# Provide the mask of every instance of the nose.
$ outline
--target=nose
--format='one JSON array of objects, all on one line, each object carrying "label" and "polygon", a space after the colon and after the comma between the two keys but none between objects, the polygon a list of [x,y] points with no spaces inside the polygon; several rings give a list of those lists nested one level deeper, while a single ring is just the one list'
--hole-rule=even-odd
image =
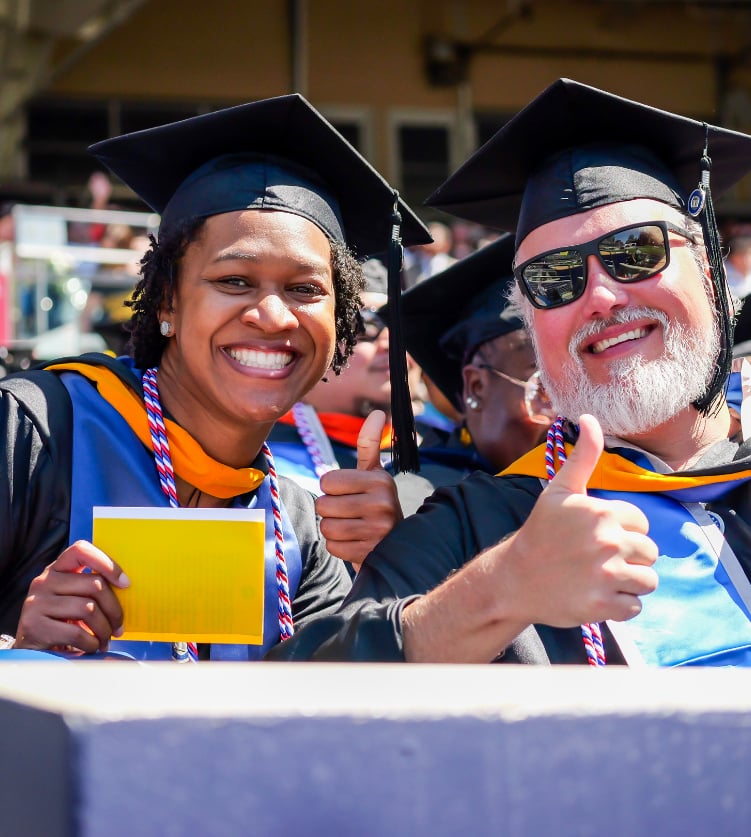
[{"label": "nose", "polygon": [[611,311],[625,306],[629,300],[628,286],[613,279],[607,271],[600,260],[594,254],[587,257],[587,281],[583,299],[589,316],[605,317]]},{"label": "nose", "polygon": [[269,292],[260,297],[253,305],[245,309],[242,316],[243,321],[250,323],[268,332],[283,331],[297,326],[297,318],[283,298],[277,293]]}]

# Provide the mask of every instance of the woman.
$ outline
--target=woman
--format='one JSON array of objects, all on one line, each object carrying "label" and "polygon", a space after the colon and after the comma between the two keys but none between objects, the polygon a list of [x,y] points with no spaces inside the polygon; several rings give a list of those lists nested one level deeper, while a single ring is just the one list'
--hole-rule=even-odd
[{"label": "woman", "polygon": [[420,446],[420,475],[404,474],[398,482],[401,503],[405,514],[415,511],[436,487],[454,485],[476,469],[495,475],[540,442],[552,420],[552,409],[539,381],[533,347],[520,319],[507,309],[507,297],[512,281],[513,236],[505,235],[408,290],[402,298],[405,346],[433,383],[463,418],[460,425],[441,439],[438,433]]},{"label": "woman", "polygon": [[[162,216],[159,236],[143,259],[142,276],[131,301],[131,356],[115,360],[89,355],[5,383],[1,414],[9,473],[0,503],[4,516],[0,546],[0,629],[17,649],[104,651],[122,631],[123,612],[113,590],[130,584],[119,566],[91,544],[92,506],[232,506],[264,509],[266,518],[264,642],[261,646],[214,646],[197,649],[199,656],[215,659],[255,659],[299,626],[336,607],[350,587],[344,567],[327,552],[318,529],[311,495],[276,475],[264,440],[275,422],[331,369],[336,374],[353,348],[357,330],[362,273],[347,244],[363,254],[387,248],[395,195],[388,185],[301,96],[292,95],[245,105],[98,143],[90,150]],[[142,659],[186,658],[182,644],[128,642],[126,652]],[[425,240],[427,233],[408,207],[400,203],[406,241]]]}]

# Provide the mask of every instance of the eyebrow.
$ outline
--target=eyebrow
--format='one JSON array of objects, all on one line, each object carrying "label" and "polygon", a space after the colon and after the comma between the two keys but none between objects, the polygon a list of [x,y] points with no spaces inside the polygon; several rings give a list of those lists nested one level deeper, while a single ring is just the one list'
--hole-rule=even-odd
[{"label": "eyebrow", "polygon": [[[276,257],[279,261],[283,261],[302,272],[307,271],[312,271],[316,273],[322,273],[327,271],[331,267],[328,262],[320,261],[313,262],[303,261],[296,259],[292,259],[281,257]],[[257,254],[243,250],[231,250],[222,253],[213,259],[213,263],[221,263],[229,261],[236,261],[259,262],[261,259]]]}]

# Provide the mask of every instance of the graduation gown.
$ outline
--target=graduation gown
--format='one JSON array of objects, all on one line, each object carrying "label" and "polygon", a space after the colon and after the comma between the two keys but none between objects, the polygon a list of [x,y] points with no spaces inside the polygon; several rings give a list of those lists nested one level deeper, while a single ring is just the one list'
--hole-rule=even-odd
[{"label": "graduation gown", "polygon": [[[405,606],[442,582],[447,576],[524,524],[545,484],[536,476],[497,476],[476,472],[457,484],[437,490],[416,514],[404,520],[375,548],[361,568],[352,591],[338,613],[323,618],[268,655],[273,659],[339,661],[403,661],[401,613]],[[501,662],[549,664],[587,663],[580,628],[560,629],[538,624],[527,628],[496,661]],[[744,480],[705,507],[722,521],[725,539],[735,553],[747,578],[751,577],[751,480]],[[713,479],[751,467],[749,442],[739,448],[724,441],[717,446],[722,462],[717,463],[717,451],[711,449],[692,473],[700,480],[708,475]],[[625,658],[605,624],[603,634],[608,664],[623,663]]]}]

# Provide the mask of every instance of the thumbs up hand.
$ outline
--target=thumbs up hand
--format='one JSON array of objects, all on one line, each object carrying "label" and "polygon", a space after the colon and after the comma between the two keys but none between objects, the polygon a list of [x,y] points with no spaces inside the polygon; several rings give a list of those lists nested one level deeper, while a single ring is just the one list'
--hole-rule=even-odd
[{"label": "thumbs up hand", "polygon": [[604,445],[602,430],[594,417],[584,414],[580,419],[580,436],[573,451],[559,472],[542,493],[527,521],[503,544],[509,548],[504,557],[504,597],[521,623],[537,623],[563,627],[609,619],[622,621],[637,615],[641,609],[640,597],[653,591],[657,585],[657,576],[652,567],[658,556],[657,546],[648,536],[648,520],[640,509],[624,501],[594,498],[587,495],[587,484],[597,464]]},{"label": "thumbs up hand", "polygon": [[330,553],[352,564],[357,569],[367,555],[391,530],[403,518],[393,477],[385,471],[380,460],[380,444],[386,420],[385,412],[377,410],[371,413],[362,426],[357,443],[357,469],[340,469],[323,474],[320,483],[323,494],[316,501],[316,510],[321,519],[320,527]]}]

